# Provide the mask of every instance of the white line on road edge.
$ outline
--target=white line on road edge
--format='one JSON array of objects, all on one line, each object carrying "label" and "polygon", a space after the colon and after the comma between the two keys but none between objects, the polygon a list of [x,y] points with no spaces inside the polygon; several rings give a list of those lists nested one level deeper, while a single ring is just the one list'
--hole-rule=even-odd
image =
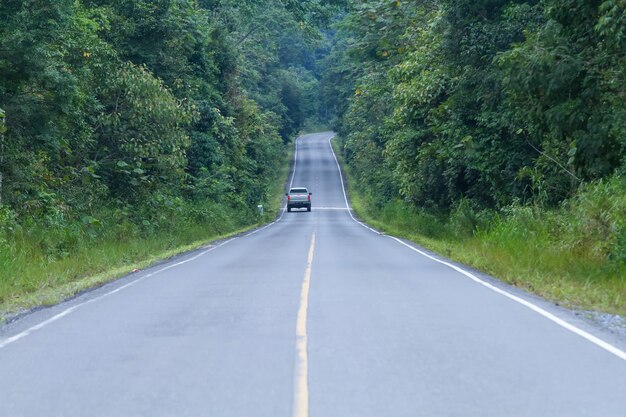
[{"label": "white line on road edge", "polygon": [[354,221],[369,230],[375,233],[380,234],[379,232],[363,223],[358,220],[353,216],[351,207],[349,205],[346,192],[345,190],[343,177],[342,175],[341,168],[339,164],[333,148],[331,142],[334,137],[332,134],[328,141],[329,146],[337,167],[340,178],[340,181],[345,203],[347,209],[349,214],[353,221]]},{"label": "white line on road edge", "polygon": [[[393,236],[385,235],[386,237],[390,238],[427,258],[451,268],[481,285],[518,303],[524,306],[557,324],[616,356],[621,359],[626,361],[626,352],[577,327],[558,317],[544,309],[524,299],[499,288],[477,277],[471,273],[455,265],[432,256]],[[331,150],[337,164],[342,185],[346,205],[350,210],[350,217],[356,222],[367,229],[380,235],[381,233],[355,219],[349,207],[341,173],[337,158],[331,144]],[[329,138],[329,146],[331,141],[333,137]]]},{"label": "white line on road edge", "polygon": [[297,162],[298,144],[298,140],[299,138],[298,137],[295,141],[294,161],[294,163],[289,188],[292,188],[296,170]]},{"label": "white line on road edge", "polygon": [[308,417],[309,410],[308,371],[307,321],[310,282],[315,245],[315,239],[316,235],[314,230],[312,237],[308,255],[307,264],[301,290],[300,303],[296,323],[296,352],[294,382],[293,417]]},{"label": "white line on road edge", "polygon": [[[52,323],[68,315],[78,309],[84,306],[102,299],[132,286],[150,277],[167,270],[192,261],[204,255],[237,239],[237,237],[234,237],[208,249],[192,257],[176,263],[169,265],[158,270],[140,277],[133,281],[95,298],[83,302],[74,306],[70,307],[50,318],[20,333],[1,341],[0,342],[0,349],[1,349],[29,335],[33,332],[39,330]],[[272,223],[263,228],[269,227]]]},{"label": "white line on road edge", "polygon": [[[206,250],[188,259],[169,265],[154,272],[145,275],[129,283],[119,287],[107,293],[71,307],[52,317],[20,333],[0,341],[0,349],[5,347],[29,335],[33,332],[39,330],[84,306],[102,299],[132,286],[145,279],[167,270],[194,260],[218,248],[223,246],[240,237],[244,237],[252,235],[261,231],[275,224],[281,220],[284,213],[284,208],[279,218],[263,227],[257,229],[244,235],[232,238]],[[290,184],[290,188],[293,183],[296,168],[298,145],[298,138],[295,142],[294,163],[293,171]]]},{"label": "white line on road edge", "polygon": [[[297,162],[298,147],[298,143],[299,139],[303,136],[299,136],[301,137],[296,138],[295,143],[294,160],[291,179],[290,178],[289,189],[291,189],[292,188],[296,170]],[[281,220],[287,209],[286,205],[282,207],[280,217],[274,221],[276,222],[271,223],[270,225]]]},{"label": "white line on road edge", "polygon": [[530,309],[570,331],[582,337],[622,359],[626,361],[626,352],[625,352],[610,344],[571,324],[540,307],[520,297],[514,295],[478,278],[474,275],[457,266],[434,257],[418,249],[395,237],[387,236],[412,250],[426,257],[444,265],[466,276],[479,284],[484,286]]}]

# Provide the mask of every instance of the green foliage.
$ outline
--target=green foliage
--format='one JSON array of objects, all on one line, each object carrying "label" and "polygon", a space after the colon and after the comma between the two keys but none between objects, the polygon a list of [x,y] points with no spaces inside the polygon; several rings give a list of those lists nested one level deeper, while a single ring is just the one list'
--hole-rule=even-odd
[{"label": "green foliage", "polygon": [[194,112],[173,97],[163,84],[144,69],[130,64],[125,64],[111,75],[110,82],[98,89],[101,106],[94,137],[93,163],[95,174],[103,178],[112,195],[128,200],[133,199],[141,200],[151,193],[163,179],[171,182],[180,181],[186,164],[185,151],[188,146],[189,139],[183,128],[193,120]]},{"label": "green foliage", "polygon": [[3,134],[6,133],[5,116],[6,118],[5,112],[4,110],[0,108],[0,135],[5,135]]},{"label": "green foliage", "polygon": [[470,263],[541,294],[623,313],[624,285],[624,211],[626,155],[626,4],[620,0],[456,0],[405,2],[374,0],[352,3],[348,14],[336,25],[337,33],[321,80],[327,107],[335,112],[335,128],[340,136],[341,150],[355,184],[355,207],[376,225],[424,243],[445,254]]},{"label": "green foliage", "polygon": [[[41,2],[8,0],[0,2],[0,246],[0,284],[9,286],[3,294],[27,292],[58,281],[42,272],[49,261],[71,269],[71,256],[85,256],[98,245],[124,240],[131,246],[152,236],[168,236],[172,242],[188,242],[187,230],[193,230],[194,240],[205,225],[210,233],[223,233],[259,221],[255,205],[274,201],[277,177],[288,145],[309,117],[317,119],[318,107],[315,103],[320,75],[315,63],[317,51],[328,41],[320,32],[344,1],[170,0],[66,0]],[[63,275],[60,281],[88,272],[89,268]],[[25,282],[21,274],[34,272],[33,282]],[[29,258],[40,264],[30,269],[25,266]]]},{"label": "green foliage", "polygon": [[586,253],[600,260],[607,259],[617,266],[626,266],[626,180],[622,177],[617,176],[607,180],[595,182],[584,186],[578,194],[564,205],[564,210],[568,213],[566,221],[562,222],[562,239],[566,247],[577,253]]},{"label": "green foliage", "polygon": [[335,64],[328,67],[324,89],[346,100],[347,106],[328,99],[337,112],[337,131],[344,137],[346,161],[355,168],[355,177],[363,191],[384,201],[390,198],[382,189],[418,207],[449,211],[466,199],[479,208],[503,208],[516,201],[554,206],[576,193],[582,182],[608,177],[624,164],[625,111],[624,80],[624,7],[623,2],[568,0],[521,1],[497,0],[448,0],[444,1],[406,2],[372,1],[355,3],[341,25],[333,53]]},{"label": "green foliage", "polygon": [[595,182],[584,187],[576,197],[566,201],[559,208],[549,209],[513,204],[498,211],[478,209],[468,200],[462,200],[450,215],[434,213],[397,200],[388,201],[381,206],[352,189],[352,201],[358,215],[380,230],[413,240],[452,259],[471,265],[515,285],[571,307],[625,314],[626,284],[624,278],[626,271],[624,256],[624,229],[626,184],[623,178],[617,176],[606,181]]}]

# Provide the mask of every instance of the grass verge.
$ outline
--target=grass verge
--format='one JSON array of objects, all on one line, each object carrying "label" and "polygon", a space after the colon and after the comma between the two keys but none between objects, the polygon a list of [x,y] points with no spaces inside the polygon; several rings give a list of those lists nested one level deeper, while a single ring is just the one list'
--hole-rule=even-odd
[{"label": "grass verge", "polygon": [[352,207],[359,217],[377,229],[396,236],[408,239],[448,258],[471,266],[518,287],[570,308],[598,311],[626,316],[626,197],[624,180],[620,178],[589,185],[576,196],[561,207],[550,210],[524,206],[513,206],[499,212],[476,211],[466,202],[462,202],[451,213],[435,214],[420,210],[401,201],[378,202],[360,192],[354,184],[353,176],[341,159],[337,144],[333,140],[333,145],[348,179],[347,183]]},{"label": "grass verge", "polygon": [[40,250],[38,242],[24,240],[15,243],[11,251],[11,259],[1,255],[0,290],[3,299],[0,305],[0,322],[18,313],[36,307],[56,304],[90,288],[99,286],[129,274],[136,269],[140,270],[171,257],[206,245],[215,240],[225,238],[242,232],[256,226],[250,225],[237,228],[214,229],[208,231],[209,224],[188,226],[177,235],[166,232],[157,232],[149,236],[120,241],[110,236],[82,244],[81,248],[64,257],[51,257]]},{"label": "grass verge", "polygon": [[[279,170],[268,188],[269,192],[263,216],[259,216],[255,207],[246,211],[211,203],[197,204],[177,203],[159,224],[145,225],[141,222],[133,221],[113,210],[102,208],[96,217],[101,220],[101,225],[59,224],[54,227],[45,227],[39,224],[16,225],[9,239],[0,232],[0,323],[20,313],[36,307],[56,304],[81,292],[104,284],[172,257],[207,245],[216,240],[227,238],[254,228],[275,218],[280,208],[294,147],[290,146],[285,154]],[[0,206],[0,221],[3,214]],[[14,224],[5,220],[5,224]]]}]

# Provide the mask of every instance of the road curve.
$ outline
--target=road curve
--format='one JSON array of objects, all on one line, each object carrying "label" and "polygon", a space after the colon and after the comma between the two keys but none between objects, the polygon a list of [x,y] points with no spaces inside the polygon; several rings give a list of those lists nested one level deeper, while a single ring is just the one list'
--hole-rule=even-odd
[{"label": "road curve", "polygon": [[313,193],[313,211],[284,212],[278,221],[254,232],[204,248],[120,280],[65,303],[32,313],[0,329],[0,417],[54,416],[114,416],[403,417],[620,416],[626,415],[626,356],[623,342],[583,321],[571,313],[491,279],[365,227],[352,218],[346,201],[338,168],[329,144],[330,132],[300,137],[291,185],[308,187]]}]

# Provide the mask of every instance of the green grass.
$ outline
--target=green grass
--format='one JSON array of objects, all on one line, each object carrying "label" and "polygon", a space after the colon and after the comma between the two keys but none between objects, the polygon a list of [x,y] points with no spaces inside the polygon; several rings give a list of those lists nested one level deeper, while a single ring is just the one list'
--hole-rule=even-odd
[{"label": "green grass", "polygon": [[137,269],[141,270],[178,254],[208,245],[213,241],[231,236],[253,228],[276,218],[284,192],[284,188],[294,147],[290,146],[269,188],[269,194],[263,216],[258,216],[255,207],[250,210],[237,210],[210,202],[192,204],[179,201],[168,212],[159,211],[161,218],[159,222],[147,223],[131,219],[110,209],[103,208],[93,216],[101,220],[97,225],[88,225],[78,222],[58,222],[51,225],[33,222],[26,225],[20,225],[6,218],[9,212],[0,208],[0,225],[11,225],[11,234],[0,229],[0,322],[17,313],[42,305],[52,305],[90,288],[96,287],[126,275]]},{"label": "green grass", "polygon": [[419,210],[400,201],[392,201],[381,205],[361,193],[355,186],[348,167],[348,187],[352,206],[359,217],[379,230],[411,240],[448,258],[471,266],[518,287],[568,307],[626,315],[626,197],[624,181],[620,178],[587,186],[574,198],[559,208],[548,210],[530,207],[514,206],[500,212],[476,211],[463,202],[450,214],[435,214]]},{"label": "green grass", "polygon": [[10,244],[5,243],[0,249],[0,320],[14,313],[37,306],[55,304],[84,290],[107,282],[125,275],[136,269],[143,269],[163,259],[203,246],[216,239],[223,238],[256,226],[244,223],[224,221],[197,223],[182,222],[164,230],[155,230],[148,234],[136,232],[135,227],[128,224],[110,225],[108,230],[99,234],[95,237],[81,236],[76,239],[72,248],[62,252],[57,248],[49,248],[49,242],[62,242],[60,237],[49,236],[55,232],[43,229],[30,229],[17,234]]}]

